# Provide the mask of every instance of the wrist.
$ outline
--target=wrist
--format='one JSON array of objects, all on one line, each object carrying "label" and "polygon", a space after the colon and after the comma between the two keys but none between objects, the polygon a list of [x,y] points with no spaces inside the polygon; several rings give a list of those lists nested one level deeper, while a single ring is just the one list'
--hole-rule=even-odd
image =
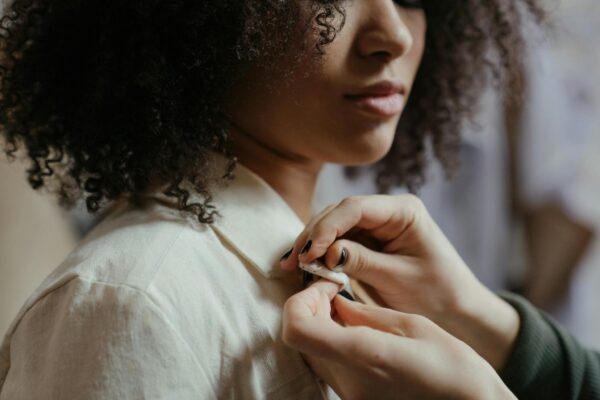
[{"label": "wrist", "polygon": [[489,383],[488,390],[485,391],[483,396],[479,399],[502,400],[517,400],[517,398],[506,385],[498,375],[494,371],[494,375]]},{"label": "wrist", "polygon": [[516,400],[516,396],[511,391],[492,367],[489,363],[482,359],[479,355],[475,355],[477,361],[473,365],[474,370],[469,374],[469,378],[464,380],[460,386],[460,389],[466,389],[454,397],[465,400]]},{"label": "wrist", "polygon": [[446,328],[449,332],[469,345],[476,351],[497,371],[503,368],[511,353],[520,329],[520,318],[518,312],[509,304],[481,284],[470,298],[466,298],[465,302],[457,304],[457,308],[453,312]]}]

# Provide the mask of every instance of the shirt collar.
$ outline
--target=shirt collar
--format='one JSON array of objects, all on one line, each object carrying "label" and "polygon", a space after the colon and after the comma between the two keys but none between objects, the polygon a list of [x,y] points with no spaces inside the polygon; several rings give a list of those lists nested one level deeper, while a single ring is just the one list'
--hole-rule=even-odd
[{"label": "shirt collar", "polygon": [[[279,194],[260,177],[244,166],[238,163],[235,172],[235,178],[223,186],[213,189],[213,202],[220,216],[216,217],[211,227],[220,237],[233,247],[253,266],[267,278],[278,278],[284,275],[279,266],[279,261],[281,257],[293,244],[295,240],[304,228],[304,224]],[[228,161],[222,156],[216,155],[217,163],[224,165]]]}]

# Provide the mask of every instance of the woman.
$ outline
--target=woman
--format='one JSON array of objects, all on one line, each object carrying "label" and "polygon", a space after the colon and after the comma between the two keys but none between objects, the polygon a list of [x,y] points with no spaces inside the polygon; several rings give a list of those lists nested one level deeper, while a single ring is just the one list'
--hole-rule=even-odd
[{"label": "woman", "polygon": [[[486,76],[509,78],[523,44],[518,32],[520,2],[499,0],[489,2],[363,1],[176,1],[134,0],[129,2],[13,0],[2,21],[0,127],[10,155],[23,148],[32,164],[28,177],[32,186],[53,188],[65,204],[83,196],[90,211],[106,208],[104,220],[32,295],[9,330],[0,352],[0,399],[65,398],[320,398],[322,387],[298,354],[285,346],[280,337],[281,308],[287,297],[300,288],[296,279],[279,274],[278,259],[312,215],[310,203],[319,169],[325,161],[357,166],[375,163],[381,190],[400,182],[415,188],[423,179],[425,141],[431,140],[438,158],[451,170],[462,121],[470,115]],[[488,56],[502,60],[490,72]],[[534,0],[523,3],[537,13]]]},{"label": "woman", "polygon": [[[306,254],[290,258],[281,264],[285,269],[293,269],[299,259],[306,262],[322,256],[329,267],[335,266],[338,254],[345,248],[345,272],[369,285],[386,308],[352,303],[336,294],[339,289],[335,283],[320,281],[289,299],[285,306],[283,336],[286,343],[303,352],[313,367],[344,398],[375,398],[379,399],[442,398],[472,399],[503,398],[536,399],[600,399],[600,354],[586,350],[570,335],[520,297],[508,294],[499,297],[490,292],[474,277],[419,201],[410,196],[386,197],[369,196],[348,199],[309,223],[296,242],[294,249],[300,248],[307,239],[315,243]],[[381,250],[365,247],[361,243],[343,238],[347,232],[357,230],[382,243]]]}]

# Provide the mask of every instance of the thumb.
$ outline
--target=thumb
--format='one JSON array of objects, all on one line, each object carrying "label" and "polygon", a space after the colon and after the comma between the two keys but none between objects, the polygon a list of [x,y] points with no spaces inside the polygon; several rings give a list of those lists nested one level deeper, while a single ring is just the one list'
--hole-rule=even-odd
[{"label": "thumb", "polygon": [[324,280],[319,280],[306,289],[290,297],[285,303],[282,318],[282,339],[287,345],[307,354],[332,354],[336,353],[335,336],[342,327],[331,318],[331,301],[340,289],[338,284]]},{"label": "thumb", "polygon": [[320,279],[305,289],[291,296],[286,302],[284,308],[285,314],[293,318],[317,318],[330,316],[331,309],[330,304],[339,291],[339,285],[335,283],[326,280]]},{"label": "thumb", "polygon": [[324,260],[325,264],[328,268],[338,272],[343,272],[357,280],[368,284],[377,289],[384,287],[392,281],[396,282],[404,276],[409,275],[411,270],[414,270],[414,266],[405,261],[401,256],[374,251],[357,242],[345,239],[339,239],[330,246],[325,255]]}]

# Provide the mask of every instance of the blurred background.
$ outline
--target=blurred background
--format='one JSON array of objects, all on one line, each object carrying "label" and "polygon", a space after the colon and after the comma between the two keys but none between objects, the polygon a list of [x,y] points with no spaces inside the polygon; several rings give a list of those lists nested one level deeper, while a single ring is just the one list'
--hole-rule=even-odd
[{"label": "blurred background", "polygon": [[[511,290],[523,294],[564,324],[588,346],[600,349],[600,134],[600,0],[566,0],[550,5],[557,18],[554,31],[541,37],[532,32],[529,53],[521,72],[523,85],[495,90],[490,88],[482,98],[477,126],[466,128],[461,153],[462,169],[448,182],[438,164],[433,163],[428,174],[428,183],[419,193],[433,216],[481,281],[494,290]],[[33,191],[25,180],[26,164],[18,161],[9,164],[2,154],[0,158],[0,336],[4,333],[28,296],[64,258],[93,225],[93,219],[80,206],[68,212],[61,210],[51,196]],[[319,208],[349,195],[375,193],[369,171],[350,181],[339,166],[328,165],[322,173],[315,202]],[[523,92],[525,100],[519,104],[505,100],[512,92]]]},{"label": "blurred background", "polygon": [[[600,348],[600,187],[600,0],[548,0],[547,5],[555,19],[553,32],[541,34],[532,27],[525,28],[529,42],[527,58],[524,62],[520,87],[506,87],[501,90],[489,89],[482,98],[476,126],[465,129],[461,153],[461,169],[449,182],[438,164],[433,163],[427,177],[427,184],[418,193],[437,222],[481,281],[494,290],[510,290],[524,295],[564,324],[589,347]],[[328,166],[321,177],[317,200],[321,207],[351,194],[375,193],[372,175],[368,171],[351,180],[346,178],[343,169],[337,166]],[[509,100],[509,94],[523,93],[524,100],[520,104]],[[404,192],[399,188],[392,193]]]}]

